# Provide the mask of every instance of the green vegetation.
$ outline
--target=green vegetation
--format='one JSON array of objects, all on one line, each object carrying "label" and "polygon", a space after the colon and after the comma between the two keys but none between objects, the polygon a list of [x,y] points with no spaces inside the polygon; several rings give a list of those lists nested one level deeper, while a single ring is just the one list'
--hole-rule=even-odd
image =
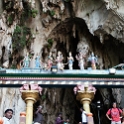
[{"label": "green vegetation", "polygon": [[19,53],[22,49],[23,51],[23,49],[26,45],[30,43],[31,33],[30,29],[24,26],[20,27],[22,26],[17,25],[15,30],[14,31],[13,38],[12,36],[13,42],[12,47],[13,45],[13,51],[18,51]]},{"label": "green vegetation", "polygon": [[54,39],[48,39],[47,43],[48,41],[48,47],[50,48],[52,45],[54,41],[52,40]]},{"label": "green vegetation", "polygon": [[41,98],[43,100],[47,99],[46,98],[46,95],[42,95]]},{"label": "green vegetation", "polygon": [[10,26],[13,22],[14,18],[10,15],[9,15],[7,19],[7,22]]},{"label": "green vegetation", "polygon": [[11,69],[16,69],[16,65],[14,63],[11,67]]},{"label": "green vegetation", "polygon": [[55,14],[55,12],[56,11],[53,10],[49,11],[49,14],[52,16],[56,15]]},{"label": "green vegetation", "polygon": [[27,19],[31,17],[35,18],[38,13],[39,12],[35,9],[31,9],[31,7],[27,4],[25,2],[24,9],[24,10],[21,16],[21,20],[20,18],[21,22],[22,25]]},{"label": "green vegetation", "polygon": [[32,10],[31,11],[31,15],[34,19],[38,13],[38,11],[34,9]]}]

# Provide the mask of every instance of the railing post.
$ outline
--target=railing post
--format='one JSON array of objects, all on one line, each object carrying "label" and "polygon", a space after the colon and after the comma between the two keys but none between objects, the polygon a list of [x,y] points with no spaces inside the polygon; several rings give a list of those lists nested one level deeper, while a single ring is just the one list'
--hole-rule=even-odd
[{"label": "railing post", "polygon": [[20,115],[20,119],[19,124],[26,124],[26,112],[21,112]]}]

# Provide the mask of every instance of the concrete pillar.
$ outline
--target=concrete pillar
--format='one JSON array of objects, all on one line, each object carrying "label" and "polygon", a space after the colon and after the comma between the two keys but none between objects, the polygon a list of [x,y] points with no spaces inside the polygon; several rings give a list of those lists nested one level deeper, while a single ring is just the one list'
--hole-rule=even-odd
[{"label": "concrete pillar", "polygon": [[90,86],[88,89],[88,86],[84,86],[84,88],[80,89],[77,90],[77,94],[76,99],[80,101],[80,102],[83,106],[83,108],[88,114],[87,113],[88,119],[88,124],[94,124],[93,117],[92,118],[92,113],[90,111],[90,104],[93,98],[94,98],[95,92],[96,91],[94,87]]},{"label": "concrete pillar", "polygon": [[22,97],[23,99],[26,103],[26,124],[32,124],[33,118],[33,105],[39,98],[39,91],[35,90],[26,90],[22,91]]}]

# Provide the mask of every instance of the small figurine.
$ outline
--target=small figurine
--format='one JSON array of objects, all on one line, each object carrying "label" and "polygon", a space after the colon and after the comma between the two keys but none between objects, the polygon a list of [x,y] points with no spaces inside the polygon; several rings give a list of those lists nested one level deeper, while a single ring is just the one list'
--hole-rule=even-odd
[{"label": "small figurine", "polygon": [[77,54],[76,57],[77,61],[78,59],[78,64],[80,68],[80,70],[84,70],[84,54],[83,56],[82,52],[79,52],[78,56]]},{"label": "small figurine", "polygon": [[88,61],[92,62],[91,63],[91,66],[93,70],[97,70],[96,69],[97,57],[95,57],[93,52],[92,52],[88,59]]},{"label": "small figurine", "polygon": [[59,50],[58,53],[56,60],[57,64],[58,71],[59,70],[63,71],[64,69],[64,63],[62,62],[63,60],[63,56]]},{"label": "small figurine", "polygon": [[25,57],[24,56],[23,64],[24,68],[28,68],[29,67],[30,57],[29,59],[29,55],[28,51]]},{"label": "small figurine", "polygon": [[51,69],[53,62],[52,53],[50,52],[48,57],[47,66],[47,70],[51,70]]},{"label": "small figurine", "polygon": [[73,53],[69,52],[69,57],[67,57],[68,61],[68,64],[69,70],[73,70],[73,66],[74,58],[73,59],[72,54]]},{"label": "small figurine", "polygon": [[40,66],[40,56],[38,56],[38,52],[35,59],[35,66],[36,68],[40,68],[41,64]]}]

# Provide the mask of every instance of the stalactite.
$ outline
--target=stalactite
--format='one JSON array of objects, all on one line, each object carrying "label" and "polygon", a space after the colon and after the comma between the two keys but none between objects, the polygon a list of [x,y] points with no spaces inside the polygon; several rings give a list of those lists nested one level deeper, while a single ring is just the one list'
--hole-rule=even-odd
[{"label": "stalactite", "polygon": [[63,40],[63,38],[62,34],[58,34],[60,40],[60,44]]},{"label": "stalactite", "polygon": [[65,39],[66,43],[66,48],[67,52],[69,52],[70,44],[69,46],[70,41],[69,37],[71,37],[67,35],[65,36],[66,40]]},{"label": "stalactite", "polygon": [[73,36],[75,39],[76,37],[76,25],[74,23],[72,28]]},{"label": "stalactite", "polygon": [[101,32],[100,34],[100,41],[103,45],[104,41],[104,36]]}]

